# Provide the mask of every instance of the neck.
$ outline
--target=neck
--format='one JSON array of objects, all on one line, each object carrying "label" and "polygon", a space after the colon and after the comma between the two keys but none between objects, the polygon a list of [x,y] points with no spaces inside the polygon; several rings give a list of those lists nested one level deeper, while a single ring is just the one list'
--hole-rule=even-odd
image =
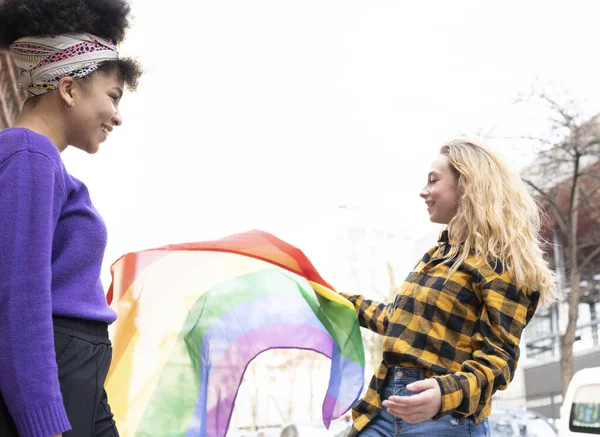
[{"label": "neck", "polygon": [[42,107],[42,101],[34,108],[28,108],[26,104],[24,109],[16,121],[15,126],[25,128],[37,133],[45,136],[62,152],[67,148],[68,144],[61,121],[54,116],[52,111]]}]

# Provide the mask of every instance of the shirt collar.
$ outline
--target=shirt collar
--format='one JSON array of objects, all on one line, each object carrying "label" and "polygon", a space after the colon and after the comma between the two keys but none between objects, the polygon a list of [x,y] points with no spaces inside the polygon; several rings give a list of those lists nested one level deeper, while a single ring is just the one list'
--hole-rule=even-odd
[{"label": "shirt collar", "polygon": [[448,230],[446,229],[440,233],[438,240],[439,245],[444,244],[450,243],[449,242]]}]

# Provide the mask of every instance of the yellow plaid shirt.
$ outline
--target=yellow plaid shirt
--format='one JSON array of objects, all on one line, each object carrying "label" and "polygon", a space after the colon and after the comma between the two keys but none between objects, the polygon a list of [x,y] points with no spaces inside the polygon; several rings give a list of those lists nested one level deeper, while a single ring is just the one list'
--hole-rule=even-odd
[{"label": "yellow plaid shirt", "polygon": [[444,262],[450,249],[446,230],[440,238],[440,244],[427,252],[406,279],[391,305],[370,301],[359,295],[341,294],[354,304],[361,326],[383,335],[383,360],[376,370],[364,397],[353,405],[353,428],[349,436],[354,436],[374,418],[382,407],[381,393],[389,367],[398,366],[423,368],[428,377],[437,378],[442,396],[441,410],[434,419],[450,414],[457,418],[470,417],[478,424],[491,414],[491,398],[497,389],[505,389],[513,378],[519,356],[519,342],[523,330],[535,312],[539,299],[539,292],[526,293],[512,284],[510,274],[502,269],[501,262],[495,269],[477,257],[471,257],[446,281],[450,266]]}]

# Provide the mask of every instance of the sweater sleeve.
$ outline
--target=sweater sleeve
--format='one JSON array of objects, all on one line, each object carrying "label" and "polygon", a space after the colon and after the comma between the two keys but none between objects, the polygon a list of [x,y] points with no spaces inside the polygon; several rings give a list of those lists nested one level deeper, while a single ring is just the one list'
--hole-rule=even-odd
[{"label": "sweater sleeve", "polygon": [[47,437],[70,430],[60,390],[53,335],[51,283],[52,279],[51,267],[53,235],[66,194],[62,173],[50,157],[41,153],[29,151],[19,151],[0,163],[0,385],[0,391],[22,437]]}]

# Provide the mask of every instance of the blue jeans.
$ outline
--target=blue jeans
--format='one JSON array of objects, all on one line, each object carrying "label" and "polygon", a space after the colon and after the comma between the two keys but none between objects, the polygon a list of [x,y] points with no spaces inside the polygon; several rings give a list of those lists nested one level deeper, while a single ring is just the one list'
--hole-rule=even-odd
[{"label": "blue jeans", "polygon": [[[449,415],[443,417],[437,420],[427,420],[417,424],[411,424],[390,414],[384,407],[375,418],[359,433],[359,437],[486,437],[490,437],[491,433],[487,419],[477,425],[470,419],[457,419]],[[406,385],[416,381],[424,379],[424,371],[420,369],[413,369],[401,367],[395,367],[389,369],[383,392],[383,401],[392,395],[399,396],[409,396],[415,394],[406,389]]]}]

